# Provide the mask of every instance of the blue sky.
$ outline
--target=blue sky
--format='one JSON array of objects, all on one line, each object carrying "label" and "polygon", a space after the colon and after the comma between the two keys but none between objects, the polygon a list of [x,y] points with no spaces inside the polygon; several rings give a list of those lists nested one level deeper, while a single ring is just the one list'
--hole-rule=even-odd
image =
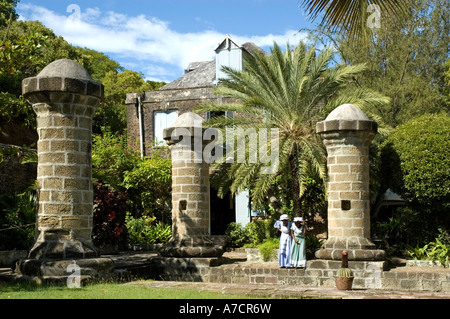
[{"label": "blue sky", "polygon": [[90,48],[104,53],[127,69],[143,73],[146,79],[169,82],[179,77],[190,62],[214,59],[214,48],[228,33],[239,44],[251,41],[268,51],[275,41],[282,46],[287,42],[295,44],[306,35],[298,30],[302,28],[313,28],[314,24],[308,20],[298,0],[131,0],[127,1],[111,0],[21,0],[16,8],[21,20],[38,20],[73,45]]}]

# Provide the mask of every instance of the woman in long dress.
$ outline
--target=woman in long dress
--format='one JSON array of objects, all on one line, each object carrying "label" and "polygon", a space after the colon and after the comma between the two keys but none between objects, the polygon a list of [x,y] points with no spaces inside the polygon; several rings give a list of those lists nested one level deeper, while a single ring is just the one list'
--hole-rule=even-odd
[{"label": "woman in long dress", "polygon": [[291,234],[293,242],[290,257],[290,263],[292,267],[299,267],[306,268],[306,258],[305,239],[306,227],[305,223],[301,217],[295,217],[294,222],[291,227]]},{"label": "woman in long dress", "polygon": [[288,220],[288,214],[284,214],[280,216],[280,221],[275,222],[274,227],[279,229],[281,233],[280,237],[279,250],[279,266],[283,268],[287,267],[291,267],[290,262],[290,258],[291,244],[292,238],[290,232],[291,224]]}]

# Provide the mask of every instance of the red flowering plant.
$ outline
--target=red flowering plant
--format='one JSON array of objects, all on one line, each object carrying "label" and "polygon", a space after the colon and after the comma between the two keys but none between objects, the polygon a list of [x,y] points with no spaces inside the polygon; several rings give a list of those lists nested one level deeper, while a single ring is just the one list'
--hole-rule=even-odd
[{"label": "red flowering plant", "polygon": [[125,217],[128,209],[127,200],[127,192],[122,192],[114,191],[107,186],[99,182],[96,187],[95,192],[93,216],[93,229],[92,236],[93,242],[97,247],[102,248],[108,246],[113,246],[122,244],[126,242],[125,229]]}]

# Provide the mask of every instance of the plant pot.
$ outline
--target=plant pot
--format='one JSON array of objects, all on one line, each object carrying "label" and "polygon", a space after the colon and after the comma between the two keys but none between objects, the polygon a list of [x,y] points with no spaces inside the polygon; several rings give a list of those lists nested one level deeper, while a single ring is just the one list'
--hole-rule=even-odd
[{"label": "plant pot", "polygon": [[351,290],[354,277],[355,276],[351,276],[349,277],[337,277],[335,280],[336,285],[337,289],[342,290]]}]

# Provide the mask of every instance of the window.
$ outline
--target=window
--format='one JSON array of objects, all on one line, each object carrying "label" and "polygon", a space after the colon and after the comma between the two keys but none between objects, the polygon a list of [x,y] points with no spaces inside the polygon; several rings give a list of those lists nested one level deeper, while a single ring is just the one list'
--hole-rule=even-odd
[{"label": "window", "polygon": [[224,116],[224,115],[229,118],[234,118],[234,112],[232,111],[211,111],[206,113],[206,119],[214,118],[215,117],[220,116]]},{"label": "window", "polygon": [[177,119],[178,115],[178,111],[176,110],[170,110],[168,111],[155,111],[154,114],[154,141],[156,145],[163,143],[164,146],[165,144],[163,137],[163,130],[171,126],[173,122]]}]

